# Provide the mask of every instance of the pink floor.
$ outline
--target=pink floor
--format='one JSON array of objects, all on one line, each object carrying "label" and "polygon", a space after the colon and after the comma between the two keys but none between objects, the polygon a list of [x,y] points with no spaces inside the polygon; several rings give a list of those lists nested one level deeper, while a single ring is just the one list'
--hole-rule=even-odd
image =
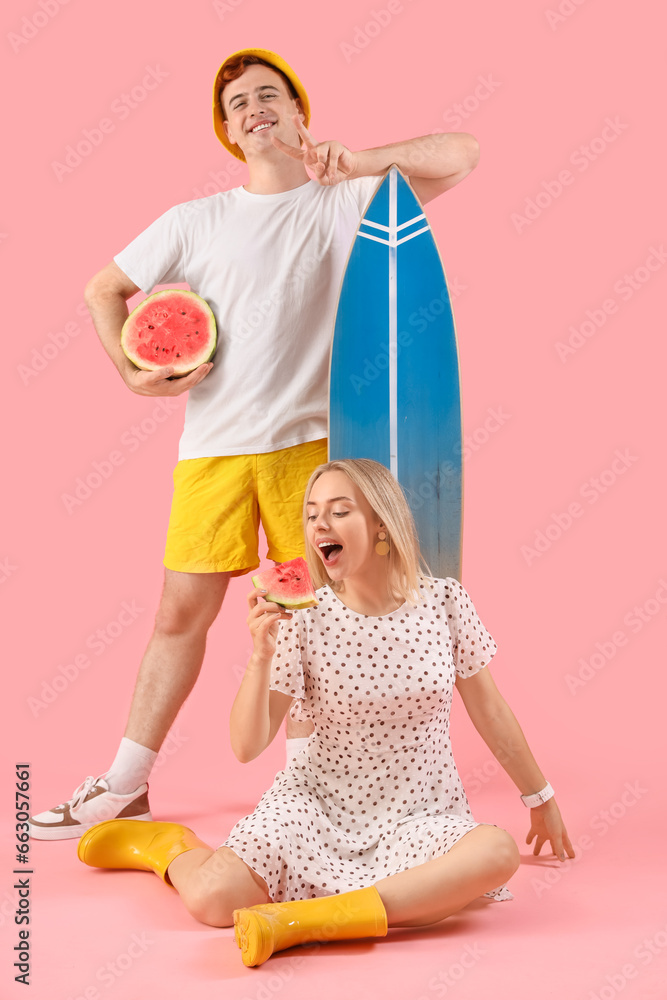
[{"label": "pink floor", "polygon": [[[511,883],[516,898],[510,903],[479,902],[438,926],[418,931],[392,930],[386,940],[294,948],[275,957],[259,969],[244,969],[231,930],[212,930],[198,925],[184,910],[175,894],[149,873],[92,871],[78,864],[73,843],[33,845],[36,888],[35,920],[32,935],[36,969],[29,992],[15,993],[47,1000],[175,998],[218,998],[266,1000],[280,994],[293,1000],[384,997],[400,1000],[427,1000],[448,996],[469,1000],[498,996],[519,1000],[552,997],[568,1000],[610,1000],[621,992],[629,998],[667,997],[667,918],[663,865],[658,837],[646,837],[646,830],[658,826],[658,811],[642,801],[607,834],[592,829],[584,814],[573,816],[580,844],[579,859],[562,867],[554,859],[535,860],[523,851],[523,864]],[[165,801],[165,816],[179,816],[213,841],[234,816],[210,802],[208,810],[192,813],[166,807],[179,796],[176,787]],[[519,809],[492,793],[478,798],[477,811],[504,818],[518,839],[523,830]]]},{"label": "pink floor", "polygon": [[[294,1000],[383,997],[410,1000],[511,998],[517,1000],[552,997],[562,1000],[612,1000],[619,993],[633,1000],[667,997],[667,920],[662,803],[655,775],[638,757],[609,761],[611,768],[604,768],[593,744],[583,773],[553,759],[549,769],[578,857],[562,866],[552,857],[533,858],[522,845],[522,865],[510,884],[516,899],[505,903],[480,901],[440,925],[421,930],[392,930],[386,940],[294,948],[275,957],[259,969],[244,969],[231,930],[210,930],[187,915],[175,892],[149,873],[97,871],[83,867],[76,858],[75,842],[30,843],[33,877],[32,974],[29,992],[16,987],[0,991],[2,997],[26,996],[43,1000],[140,1000],[150,997],[267,1000],[279,995]],[[216,742],[210,729],[196,733],[190,725],[207,714],[195,697],[188,704],[168,746],[171,755],[155,773],[151,789],[154,817],[182,820],[215,845],[238,816],[252,808],[282,752],[278,740],[265,759],[243,766],[227,758],[219,790],[206,778],[193,782],[198,756]],[[526,814],[510,784],[456,712],[454,729],[464,753],[458,757],[476,817],[508,828],[521,845],[527,831]],[[63,764],[51,771],[41,766],[32,801],[44,803],[73,781]],[[0,906],[7,953],[16,931],[11,922],[13,897],[9,892]]]}]

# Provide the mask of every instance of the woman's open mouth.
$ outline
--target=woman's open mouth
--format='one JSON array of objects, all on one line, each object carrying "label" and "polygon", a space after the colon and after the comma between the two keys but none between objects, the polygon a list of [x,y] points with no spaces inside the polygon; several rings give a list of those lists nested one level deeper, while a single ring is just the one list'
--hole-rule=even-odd
[{"label": "woman's open mouth", "polygon": [[320,541],[317,546],[326,565],[331,565],[336,561],[339,554],[342,550],[342,545],[331,541]]}]

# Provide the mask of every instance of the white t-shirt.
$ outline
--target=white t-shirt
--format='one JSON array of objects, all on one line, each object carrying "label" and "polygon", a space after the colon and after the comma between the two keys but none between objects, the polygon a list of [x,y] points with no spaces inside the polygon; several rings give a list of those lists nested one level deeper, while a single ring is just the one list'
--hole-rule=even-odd
[{"label": "white t-shirt", "polygon": [[327,391],[329,354],[340,284],[352,240],[363,212],[379,182],[379,177],[362,177],[327,187],[312,181],[290,191],[267,195],[251,194],[241,187],[171,208],[114,258],[125,274],[147,294],[158,284],[186,283],[211,305],[218,327],[218,345],[211,374],[190,391],[178,457],[182,459],[270,452],[327,436]]}]

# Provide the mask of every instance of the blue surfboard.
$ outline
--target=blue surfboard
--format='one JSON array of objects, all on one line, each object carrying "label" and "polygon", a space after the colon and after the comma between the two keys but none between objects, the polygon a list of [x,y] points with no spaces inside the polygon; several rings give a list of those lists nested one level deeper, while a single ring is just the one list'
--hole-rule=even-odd
[{"label": "blue surfboard", "polygon": [[422,554],[434,576],[461,578],[462,472],[461,421],[458,351],[449,293],[439,253],[422,207],[409,184],[397,167],[392,165],[369,204],[353,241],[341,287],[332,346],[330,378],[329,458],[372,458],[390,468],[403,487],[415,518]]}]

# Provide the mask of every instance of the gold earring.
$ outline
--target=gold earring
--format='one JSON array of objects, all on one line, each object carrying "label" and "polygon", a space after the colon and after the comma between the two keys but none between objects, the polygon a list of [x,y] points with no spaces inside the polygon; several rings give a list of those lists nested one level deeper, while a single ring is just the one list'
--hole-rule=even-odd
[{"label": "gold earring", "polygon": [[375,548],[376,553],[381,556],[384,556],[388,554],[390,548],[389,544],[386,540],[386,533],[383,529],[382,531],[378,532],[378,537],[379,541],[376,543]]}]

